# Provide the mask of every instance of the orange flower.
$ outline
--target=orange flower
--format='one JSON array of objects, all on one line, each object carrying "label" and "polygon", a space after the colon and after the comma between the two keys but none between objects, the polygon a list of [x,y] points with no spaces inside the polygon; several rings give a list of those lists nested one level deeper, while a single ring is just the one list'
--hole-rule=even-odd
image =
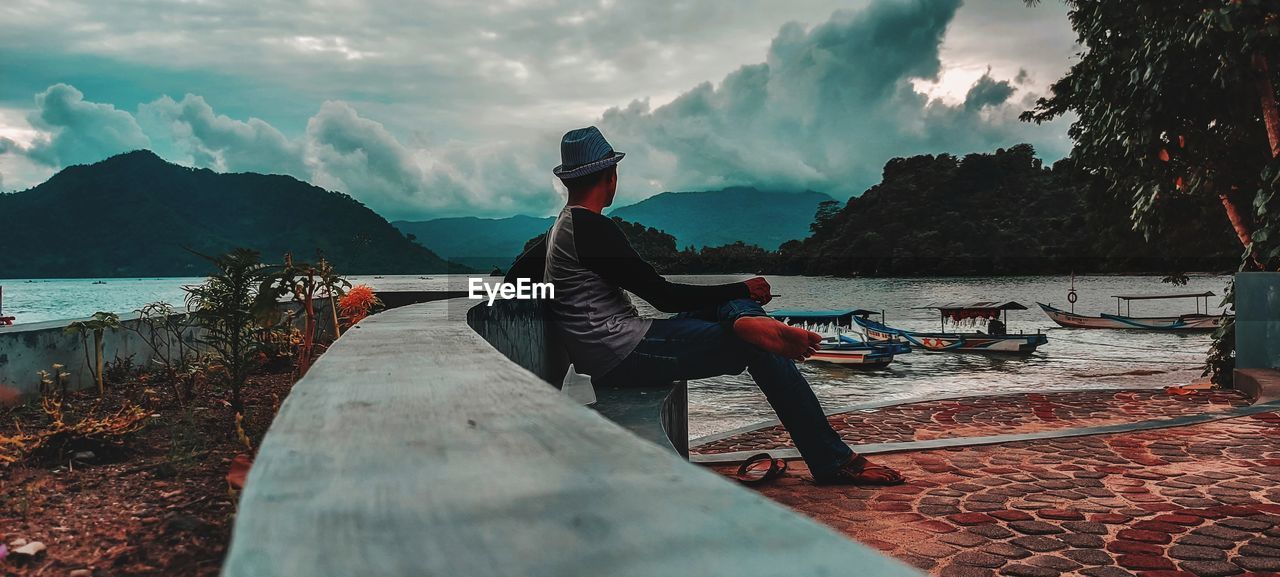
[{"label": "orange flower", "polygon": [[373,308],[382,304],[371,287],[365,284],[360,284],[351,288],[339,299],[338,306],[340,314],[350,325],[354,325],[367,316]]}]

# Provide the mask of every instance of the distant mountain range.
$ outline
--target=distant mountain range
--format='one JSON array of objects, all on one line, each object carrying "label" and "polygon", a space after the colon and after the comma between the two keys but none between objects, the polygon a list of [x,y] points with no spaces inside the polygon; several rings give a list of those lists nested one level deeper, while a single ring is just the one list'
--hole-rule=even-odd
[{"label": "distant mountain range", "polygon": [[[789,240],[807,238],[819,203],[833,199],[827,195],[816,192],[771,192],[742,187],[716,191],[663,193],[635,204],[606,211],[610,215],[661,230],[675,237],[678,248],[718,246],[741,242],[772,250]],[[551,217],[539,218],[520,215],[508,218],[492,219],[470,217],[444,218],[422,221],[397,221],[392,224],[407,234],[412,234],[418,242],[448,259],[481,269],[507,266],[521,251],[526,241],[547,231],[555,220]]]},{"label": "distant mountain range", "polygon": [[554,221],[553,217],[539,218],[521,215],[498,219],[470,217],[441,218],[424,221],[398,221],[391,223],[407,235],[411,235],[419,243],[448,259],[486,272],[496,267],[504,269],[520,254],[526,241],[549,230]]},{"label": "distant mountain range", "polygon": [[698,248],[731,244],[739,241],[773,251],[787,241],[803,239],[810,235],[810,230],[819,202],[834,200],[829,195],[814,191],[794,192],[763,191],[748,187],[735,187],[717,191],[661,193],[635,204],[607,211],[608,215],[659,229],[675,237],[679,248],[690,246]]},{"label": "distant mountain range", "polygon": [[434,253],[409,239],[379,215],[345,194],[328,191],[284,175],[224,174],[170,164],[149,151],[138,150],[89,165],[70,166],[34,188],[0,196],[0,278],[167,276],[205,275],[211,270],[208,263],[190,251],[213,255],[241,246],[261,251],[265,262],[280,262],[287,250],[300,260],[313,260],[319,250],[343,274],[412,274],[460,271]]}]

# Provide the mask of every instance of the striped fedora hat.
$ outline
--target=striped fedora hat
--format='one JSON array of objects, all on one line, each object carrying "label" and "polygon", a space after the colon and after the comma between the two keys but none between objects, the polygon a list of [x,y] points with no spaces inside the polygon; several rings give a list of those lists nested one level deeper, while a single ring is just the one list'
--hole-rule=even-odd
[{"label": "striped fedora hat", "polygon": [[624,157],[626,153],[616,152],[595,126],[568,131],[562,139],[561,146],[562,164],[553,169],[553,173],[561,179],[571,179],[587,175],[615,165]]}]

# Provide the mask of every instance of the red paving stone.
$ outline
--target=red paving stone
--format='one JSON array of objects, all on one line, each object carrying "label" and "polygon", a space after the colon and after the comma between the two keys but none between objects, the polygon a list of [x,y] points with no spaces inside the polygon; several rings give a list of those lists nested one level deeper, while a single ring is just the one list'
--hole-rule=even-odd
[{"label": "red paving stone", "polygon": [[[1241,394],[1229,390],[1180,396],[1170,395],[1161,390],[1113,390],[1014,394],[954,400],[928,401],[833,415],[828,419],[846,442],[854,445],[878,443],[919,441],[943,438],[1000,435],[1105,425],[1209,412],[1248,405],[1249,401]],[[768,450],[793,447],[790,437],[781,426],[772,426],[690,448],[695,455],[754,450]],[[1156,455],[1140,452],[1127,456],[1139,464],[1148,461],[1153,464],[1160,459]]]},{"label": "red paving stone", "polygon": [[[945,577],[982,576],[1037,577],[1080,575],[1091,577],[1196,577],[1280,575],[1280,413],[1266,413],[1196,425],[1147,431],[878,455],[874,460],[901,470],[909,478],[906,485],[888,489],[813,486],[803,461],[793,461],[785,477],[760,488],[760,492],[924,571]],[[1151,411],[1127,411],[1124,416],[1147,418]],[[1190,405],[1202,408],[1216,404],[1202,399]],[[1104,418],[1096,412],[1083,412],[1090,420]],[[1236,405],[1235,397],[1223,396],[1223,404]]]}]

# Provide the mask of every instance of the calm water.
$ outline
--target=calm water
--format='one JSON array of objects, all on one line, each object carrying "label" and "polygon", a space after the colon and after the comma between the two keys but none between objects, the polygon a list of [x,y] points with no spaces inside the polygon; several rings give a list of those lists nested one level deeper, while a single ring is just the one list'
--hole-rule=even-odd
[{"label": "calm water", "polygon": [[[1158,387],[1189,382],[1200,375],[1198,367],[1211,340],[1207,333],[1176,334],[1058,328],[1039,309],[1009,313],[1009,331],[1046,332],[1050,343],[1029,357],[994,357],[978,355],[915,352],[898,357],[886,370],[866,371],[819,364],[801,366],[824,405],[830,408],[886,400],[1032,390],[1128,387]],[[769,277],[779,297],[768,308],[861,308],[885,311],[890,325],[919,330],[937,330],[937,312],[915,308],[934,301],[1015,300],[1033,308],[1035,300],[1066,308],[1067,276],[1056,277],[908,279],[842,279],[807,277]],[[4,280],[4,312],[24,323],[87,316],[98,310],[128,312],[154,300],[182,304],[183,286],[201,279],[101,279],[106,284],[94,284],[95,279],[45,280]],[[691,382],[690,430],[694,437],[772,418],[773,413],[747,374]],[[1077,312],[1088,314],[1115,311],[1114,294],[1213,291],[1221,295],[1229,276],[1196,276],[1183,288],[1162,284],[1157,277],[1100,276],[1076,278]],[[380,289],[444,289],[450,284],[448,276],[352,277]],[[1136,303],[1132,313],[1142,316],[1190,312],[1194,304],[1189,300]],[[739,277],[680,277],[687,282],[711,282],[743,278]],[[638,302],[644,312],[661,315]],[[1218,297],[1209,300],[1217,313]],[[454,289],[463,285],[455,278]]]},{"label": "calm water", "polygon": [[[203,282],[203,277],[161,278],[49,279],[0,279],[3,295],[3,315],[16,317],[18,323],[26,323],[86,317],[100,311],[130,313],[149,303],[164,301],[182,309],[184,305],[185,292],[182,287]],[[445,275],[423,276],[361,276],[347,277],[353,284],[366,283],[383,290],[435,290],[449,288],[449,277]],[[456,286],[466,286],[455,280]]]}]

